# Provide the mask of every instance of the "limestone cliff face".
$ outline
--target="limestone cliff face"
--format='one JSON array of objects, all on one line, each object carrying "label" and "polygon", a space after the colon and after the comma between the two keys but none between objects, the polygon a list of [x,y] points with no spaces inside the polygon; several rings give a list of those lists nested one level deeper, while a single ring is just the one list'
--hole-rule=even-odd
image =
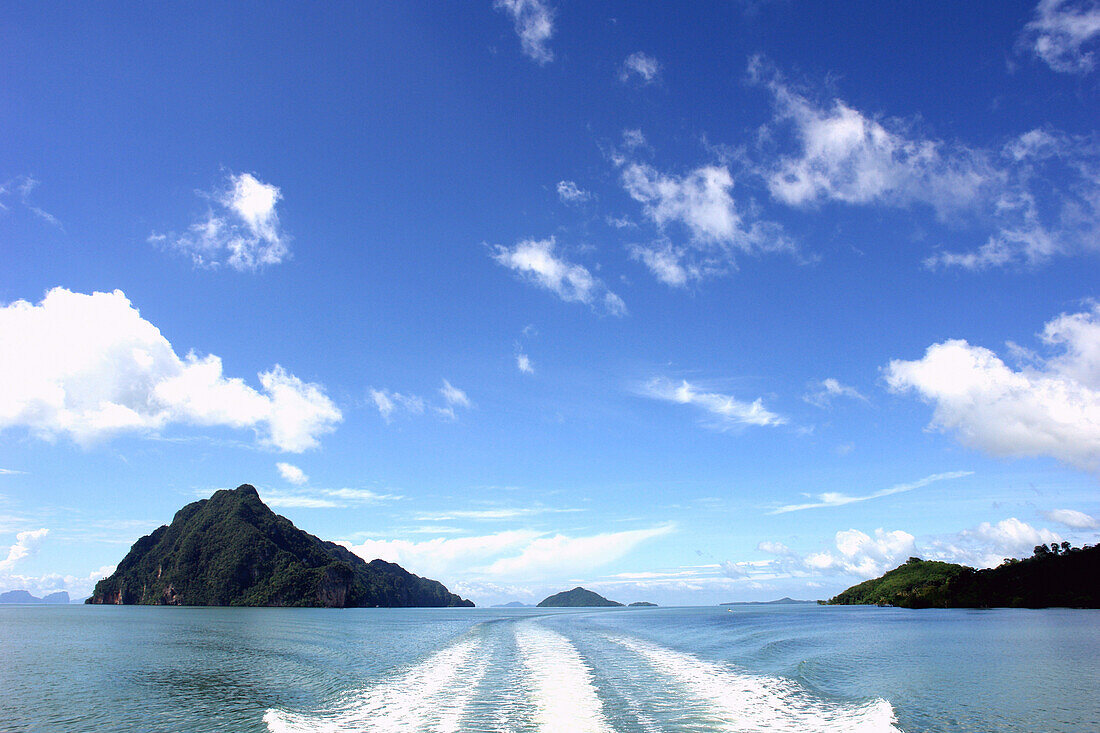
[{"label": "limestone cliff face", "polygon": [[272,512],[260,499],[253,486],[243,485],[234,490],[219,490],[209,499],[187,505],[178,512],[171,523],[138,540],[111,576],[99,582],[87,603],[100,604],[367,607],[472,606],[470,602],[451,593],[439,582],[415,576],[396,565],[378,560],[368,563],[344,548],[297,529],[289,520]]}]

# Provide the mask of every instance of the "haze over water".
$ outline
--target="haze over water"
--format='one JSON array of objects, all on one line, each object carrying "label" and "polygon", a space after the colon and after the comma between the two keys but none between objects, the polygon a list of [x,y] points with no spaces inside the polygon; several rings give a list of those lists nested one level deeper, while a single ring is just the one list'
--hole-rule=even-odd
[{"label": "haze over water", "polygon": [[0,608],[0,728],[6,731],[268,731],[272,733],[370,731],[1080,731],[1100,728],[1100,710],[1094,694],[1100,648],[1097,612],[1072,610],[910,611],[896,609],[787,606],[590,610],[532,609],[281,609],[112,607]]}]

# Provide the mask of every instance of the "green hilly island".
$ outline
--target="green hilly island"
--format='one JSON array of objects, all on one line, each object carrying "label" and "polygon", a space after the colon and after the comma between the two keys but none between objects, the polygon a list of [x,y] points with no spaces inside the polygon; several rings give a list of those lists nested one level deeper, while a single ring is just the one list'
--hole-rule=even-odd
[{"label": "green hilly island", "polygon": [[1074,549],[1064,542],[1061,546],[1037,546],[1032,557],[1020,560],[1010,558],[997,567],[980,570],[958,564],[910,558],[907,562],[877,578],[854,585],[828,601],[829,605],[885,605],[909,608],[976,608],[1017,607],[1036,608],[1057,607],[1100,608],[1100,545]]},{"label": "green hilly island", "polygon": [[559,592],[550,596],[538,603],[538,607],[622,607],[622,603],[610,600],[594,592],[579,586],[571,590]]},{"label": "green hilly island", "polygon": [[162,526],[136,542],[111,576],[98,582],[86,603],[211,606],[388,607],[439,607],[475,605],[448,591],[441,583],[411,574],[398,565],[379,560],[367,562],[342,546],[322,540],[295,527],[288,519],[274,513],[261,501],[255,488],[246,484],[234,490],[218,490],[210,498],[186,505],[178,511],[170,525]]}]

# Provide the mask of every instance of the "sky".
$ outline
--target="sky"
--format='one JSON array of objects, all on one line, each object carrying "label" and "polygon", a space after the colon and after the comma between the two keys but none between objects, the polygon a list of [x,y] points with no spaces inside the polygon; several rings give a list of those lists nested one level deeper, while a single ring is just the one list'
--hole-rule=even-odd
[{"label": "sky", "polygon": [[618,600],[688,605],[779,598],[825,598],[916,556],[990,567],[1047,542],[1096,543],[1100,529],[1100,4],[1057,0],[949,4],[728,1],[663,4],[555,0],[413,1],[307,7],[266,3],[110,4],[8,3],[0,24],[0,474],[0,588],[87,595],[137,541],[188,503],[246,482],[301,529],[438,580],[477,603],[528,602],[579,584]]}]

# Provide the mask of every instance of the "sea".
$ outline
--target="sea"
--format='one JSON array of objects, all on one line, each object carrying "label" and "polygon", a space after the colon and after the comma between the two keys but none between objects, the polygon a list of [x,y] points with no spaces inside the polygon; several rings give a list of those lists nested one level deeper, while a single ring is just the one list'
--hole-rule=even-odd
[{"label": "sea", "polygon": [[371,731],[647,731],[859,731],[1017,731],[1021,733],[1100,731],[1100,610],[935,610],[797,605],[670,608],[570,609],[311,609],[75,606],[0,606],[0,731],[116,732],[121,731],[293,733]]}]

